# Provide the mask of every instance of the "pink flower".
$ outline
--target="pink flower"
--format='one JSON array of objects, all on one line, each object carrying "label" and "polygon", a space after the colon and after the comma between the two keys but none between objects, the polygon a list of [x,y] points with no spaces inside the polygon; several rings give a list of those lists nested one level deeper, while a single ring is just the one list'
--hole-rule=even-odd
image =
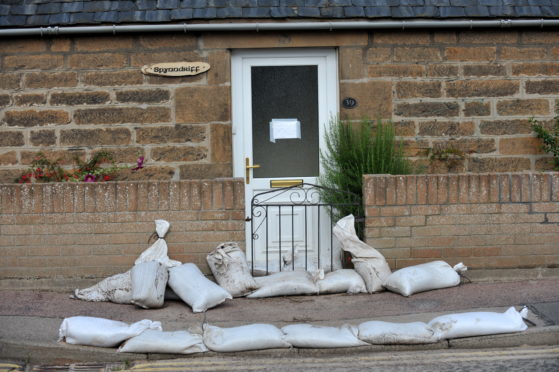
[{"label": "pink flower", "polygon": [[84,179],[84,182],[94,182],[96,181],[95,176],[91,174],[87,174]]},{"label": "pink flower", "polygon": [[143,156],[140,156],[137,161],[137,166],[131,169],[134,171],[138,170],[143,168],[143,164],[145,159]]}]

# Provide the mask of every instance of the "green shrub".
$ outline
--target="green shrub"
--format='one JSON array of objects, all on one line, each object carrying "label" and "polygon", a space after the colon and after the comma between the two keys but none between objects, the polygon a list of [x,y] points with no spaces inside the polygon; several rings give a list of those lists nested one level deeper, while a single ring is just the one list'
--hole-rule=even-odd
[{"label": "green shrub", "polygon": [[[396,140],[395,131],[393,123],[377,120],[375,127],[370,120],[363,120],[355,126],[349,122],[337,119],[332,119],[330,129],[325,136],[325,140],[327,151],[320,154],[323,170],[319,183],[326,188],[321,194],[323,201],[328,204],[340,205],[334,213],[332,217],[336,220],[351,213],[356,216],[363,216],[362,197],[362,175],[367,174],[410,174],[412,170],[410,161],[404,157],[402,143]],[[362,227],[359,223],[357,227],[358,235],[362,235]],[[355,202],[355,195],[360,205],[342,205]]]},{"label": "green shrub", "polygon": [[540,122],[533,118],[530,119],[532,129],[536,134],[538,138],[542,139],[543,143],[542,150],[552,154],[554,158],[554,169],[559,171],[559,116],[555,116],[555,122],[552,134],[548,131],[542,126]]}]

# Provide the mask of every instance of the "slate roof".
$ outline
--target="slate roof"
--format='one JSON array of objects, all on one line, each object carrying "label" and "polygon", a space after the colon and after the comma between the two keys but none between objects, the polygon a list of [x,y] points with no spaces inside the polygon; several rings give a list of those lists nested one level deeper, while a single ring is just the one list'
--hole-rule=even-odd
[{"label": "slate roof", "polygon": [[170,23],[213,20],[254,19],[280,20],[284,19],[296,21],[329,19],[333,20],[354,19],[409,19],[420,18],[424,19],[483,18],[487,19],[502,18],[559,18],[559,0],[159,0],[103,1],[90,0],[82,1],[60,0],[0,0],[0,27],[24,27],[148,23]]}]

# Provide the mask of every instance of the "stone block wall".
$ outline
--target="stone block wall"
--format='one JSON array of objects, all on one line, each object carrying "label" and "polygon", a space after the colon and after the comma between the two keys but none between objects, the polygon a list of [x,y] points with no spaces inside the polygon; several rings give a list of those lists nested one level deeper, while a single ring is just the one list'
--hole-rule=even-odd
[{"label": "stone block wall", "polygon": [[[383,118],[392,118],[407,147],[407,153],[430,173],[467,172],[475,173],[532,170],[553,170],[550,156],[540,151],[541,142],[533,136],[528,118],[533,117],[541,121],[550,128],[553,124],[553,117],[559,113],[559,65],[557,59],[559,52],[559,33],[554,31],[512,30],[503,31],[401,31],[371,32],[365,46],[340,48],[341,97],[356,96],[362,104],[353,110],[342,110],[341,115],[349,119],[358,120],[365,115]],[[466,157],[453,162],[429,161],[428,151],[436,152],[447,149],[460,150]]]},{"label": "stone block wall", "polygon": [[[147,167],[143,173],[122,172],[118,180],[138,180],[153,179],[170,180],[227,177],[232,176],[231,145],[229,54],[226,50],[200,49],[200,39],[193,35],[155,34],[139,36],[135,35],[32,39],[14,38],[0,40],[0,159],[0,182],[12,182],[33,160],[37,152],[41,151],[51,159],[61,159],[64,165],[71,166],[73,157],[88,158],[98,149],[111,150],[120,164],[134,164],[139,156],[145,156]],[[186,61],[208,61],[213,67],[208,73],[194,76],[169,78],[143,75],[140,70],[143,65],[158,62]]]},{"label": "stone block wall", "polygon": [[474,269],[557,267],[559,262],[559,173],[546,172],[542,173],[508,173],[392,176],[388,175],[369,175],[364,177],[364,197],[366,220],[365,236],[368,243],[382,252],[393,269],[440,259],[453,264],[461,262]]},{"label": "stone block wall", "polygon": [[0,280],[17,279],[68,279],[101,278],[128,270],[140,253],[149,247],[155,240],[147,240],[155,230],[154,219],[165,219],[172,225],[166,237],[170,257],[183,262],[194,262],[205,272],[209,272],[205,256],[220,243],[226,241],[238,241],[244,248],[244,189],[243,180],[233,179],[216,179],[212,180],[174,181],[130,181],[99,183],[63,183],[22,185],[16,184],[0,184],[1,209],[0,218]]},{"label": "stone block wall", "polygon": [[[340,108],[340,117],[358,121],[364,116],[394,120],[406,146],[408,155],[431,172],[483,172],[551,169],[550,156],[541,153],[527,119],[533,116],[550,126],[559,106],[559,31],[509,29],[476,31],[439,31],[249,32],[90,36],[0,39],[0,182],[10,182],[28,166],[39,150],[70,165],[73,156],[88,157],[97,149],[112,150],[121,164],[132,164],[140,154],[146,157],[148,167],[142,175],[125,172],[119,179],[193,179],[232,176],[231,82],[230,51],[239,48],[336,47],[339,52],[340,98],[353,97],[359,102],[354,109]],[[171,78],[142,75],[139,69],[146,63],[185,61],[207,61],[212,67],[206,74]],[[427,150],[448,148],[462,150],[468,157],[452,163],[428,161]]]}]

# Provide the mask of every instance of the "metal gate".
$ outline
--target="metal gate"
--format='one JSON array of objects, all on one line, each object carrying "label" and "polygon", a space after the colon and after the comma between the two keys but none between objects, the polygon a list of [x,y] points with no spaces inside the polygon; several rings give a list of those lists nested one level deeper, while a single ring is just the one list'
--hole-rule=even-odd
[{"label": "metal gate", "polygon": [[[266,275],[272,272],[300,269],[310,270],[319,269],[330,271],[342,268],[343,264],[342,251],[339,243],[333,236],[333,218],[339,218],[341,210],[353,209],[360,212],[361,199],[359,195],[344,191],[328,189],[318,185],[303,183],[295,186],[274,189],[257,194],[251,199],[251,215],[249,220],[251,225],[251,249],[249,257],[251,268],[253,275]],[[342,203],[326,203],[322,201],[321,194],[325,191],[343,194]],[[360,221],[360,216],[356,216],[356,221]]]}]

